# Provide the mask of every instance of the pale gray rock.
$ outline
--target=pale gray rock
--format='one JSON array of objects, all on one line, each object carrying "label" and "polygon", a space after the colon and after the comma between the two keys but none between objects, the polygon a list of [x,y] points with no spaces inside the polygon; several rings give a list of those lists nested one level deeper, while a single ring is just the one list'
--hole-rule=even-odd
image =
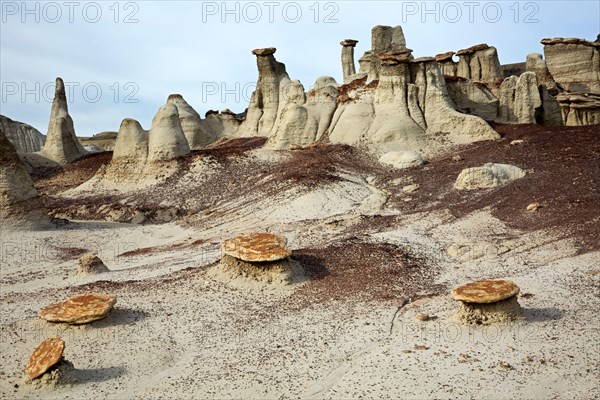
[{"label": "pale gray rock", "polygon": [[553,39],[544,39],[540,42],[544,45],[544,53],[547,67],[554,80],[559,84],[561,88],[570,92],[589,93],[600,94],[600,43],[596,42],[589,42],[583,39],[569,38],[555,38]]},{"label": "pale gray rock", "polygon": [[454,189],[465,190],[471,190],[497,187],[506,184],[511,181],[524,177],[527,173],[520,168],[512,165],[507,164],[487,163],[480,167],[476,167],[464,169],[459,175],[454,185]]},{"label": "pale gray rock", "polygon": [[285,65],[275,60],[274,55],[276,48],[266,48],[264,49],[257,49],[252,52],[257,58],[257,63],[259,74],[256,88],[251,97],[246,118],[239,128],[239,134],[243,136],[261,136],[270,137],[272,130],[276,123],[277,118],[280,113],[280,108],[285,107],[285,101],[280,101],[287,86],[291,81],[286,71]]},{"label": "pale gray rock", "polygon": [[70,163],[82,157],[87,153],[76,137],[72,119],[68,112],[67,101],[64,84],[62,78],[56,78],[55,96],[53,101],[46,140],[44,147],[40,154],[45,157],[61,165]]},{"label": "pale gray rock", "polygon": [[457,76],[478,81],[482,81],[491,82],[503,77],[502,69],[499,62],[497,51],[495,47],[491,47],[486,44],[480,44],[466,49],[460,50],[456,53],[459,57],[457,69]]},{"label": "pale gray rock", "polygon": [[147,131],[142,128],[137,120],[126,118],[121,123],[115,144],[112,161],[114,163],[132,163],[141,166],[146,162],[148,155],[149,136]]},{"label": "pale gray rock", "polygon": [[[425,129],[411,117],[411,112],[409,108],[407,87],[411,82],[410,66],[407,60],[390,59],[383,57],[380,69],[379,83],[375,92],[374,103],[375,116],[367,134],[368,139],[375,143],[385,143],[389,142],[406,143],[408,148],[425,146]],[[423,121],[423,117],[419,110],[418,120]]]},{"label": "pale gray rock", "polygon": [[457,110],[464,113],[476,115],[486,120],[494,120],[498,118],[499,99],[490,91],[486,85],[470,80],[458,79],[446,82],[448,92],[454,103]]},{"label": "pale gray rock", "polygon": [[107,151],[103,148],[94,144],[85,144],[83,146],[87,153],[99,153]]},{"label": "pale gray rock", "polygon": [[182,129],[191,149],[197,149],[214,142],[217,138],[206,121],[202,119],[198,113],[190,106],[180,94],[171,94],[168,98],[167,103],[173,103],[177,108]]},{"label": "pale gray rock", "polygon": [[386,52],[404,56],[409,59],[412,59],[412,51],[406,47],[406,40],[401,26],[394,26],[396,27],[378,25],[372,28],[371,35],[371,49],[370,56],[371,60],[368,73],[368,81],[378,80],[382,61],[378,54]]},{"label": "pale gray rock", "polygon": [[48,227],[50,224],[50,219],[40,200],[37,191],[33,188],[33,183],[25,167],[21,161],[13,145],[7,138],[0,128],[0,232],[4,229],[10,229],[23,230]]},{"label": "pale gray rock", "polygon": [[393,166],[395,168],[402,169],[422,165],[424,162],[423,158],[421,157],[419,153],[412,151],[393,151],[385,154],[379,158],[379,162],[389,165]]},{"label": "pale gray rock", "polygon": [[273,133],[267,144],[267,147],[286,149],[293,145],[304,146],[311,144],[323,136],[330,124],[337,105],[338,90],[336,81],[331,77],[319,77],[312,88],[306,95],[302,84],[298,81],[292,81],[287,86],[283,98],[285,103],[277,124],[274,128]]},{"label": "pale gray rock", "polygon": [[351,39],[346,39],[340,42],[342,46],[342,52],[341,57],[343,77],[344,82],[346,82],[347,78],[356,74],[355,64],[354,59],[354,49],[358,41]]},{"label": "pale gray rock", "polygon": [[220,112],[208,113],[205,120],[211,132],[216,138],[231,137],[237,133],[244,119],[229,110],[225,109]]},{"label": "pale gray rock", "polygon": [[514,109],[515,96],[518,78],[513,75],[505,79],[500,86],[499,91],[499,104],[498,121],[506,123],[517,121],[516,120]]},{"label": "pale gray rock", "polygon": [[514,105],[514,112],[517,122],[523,124],[532,124],[536,123],[536,116],[540,113],[542,104],[537,82],[536,74],[533,72],[525,72],[518,78],[516,86]]},{"label": "pale gray rock", "polygon": [[183,156],[190,152],[190,148],[182,129],[177,107],[171,103],[167,103],[160,108],[154,118],[148,135],[149,139],[148,144],[148,161],[166,160]]},{"label": "pale gray rock", "polygon": [[562,115],[566,126],[576,126],[600,124],[600,95],[591,93],[562,93],[557,96],[557,100],[562,110]]},{"label": "pale gray rock", "polygon": [[25,123],[13,120],[0,114],[0,130],[2,130],[7,138],[14,146],[17,152],[24,153],[31,153],[40,151],[43,147],[45,142],[45,136],[33,127]]}]

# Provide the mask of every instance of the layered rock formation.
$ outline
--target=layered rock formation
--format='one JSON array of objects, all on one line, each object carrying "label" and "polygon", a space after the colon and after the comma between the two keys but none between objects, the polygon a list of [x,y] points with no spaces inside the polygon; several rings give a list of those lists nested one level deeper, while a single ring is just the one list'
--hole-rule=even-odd
[{"label": "layered rock formation", "polygon": [[67,101],[64,84],[62,78],[57,78],[56,81],[55,95],[52,106],[46,141],[43,149],[41,155],[61,165],[73,162],[86,154],[86,152],[76,137],[72,119],[68,112]]},{"label": "layered rock formation", "polygon": [[542,39],[542,42],[548,70],[562,92],[556,97],[562,111],[562,119],[566,125],[587,125],[600,123],[600,41],[592,42],[581,39],[571,38]]},{"label": "layered rock formation", "polygon": [[582,39],[570,38],[554,38],[552,39],[544,39],[540,42],[544,45],[544,53],[549,72],[560,87],[564,90],[571,92],[600,94],[600,43],[596,42],[590,42]]},{"label": "layered rock formation", "polygon": [[212,134],[215,138],[228,137],[234,136],[238,131],[246,116],[239,116],[227,108],[219,112],[217,111],[210,111],[206,113],[206,118],[205,120]]},{"label": "layered rock formation", "polygon": [[180,94],[173,94],[168,97],[167,103],[173,103],[177,108],[179,118],[183,132],[191,149],[197,149],[215,141],[217,137],[208,122],[202,119],[198,113],[188,104]]},{"label": "layered rock formation", "polygon": [[478,81],[492,82],[504,76],[499,62],[497,51],[495,47],[491,47],[486,44],[480,44],[466,49],[459,50],[456,54],[459,58],[457,69],[457,76]]},{"label": "layered rock formation", "polygon": [[0,228],[19,229],[44,228],[50,224],[49,217],[44,209],[37,192],[34,188],[32,181],[24,166],[18,156],[13,145],[8,140],[1,129],[0,131]]},{"label": "layered rock formation", "polygon": [[284,104],[270,137],[267,146],[280,149],[288,148],[292,145],[306,146],[321,138],[328,128],[337,104],[338,86],[336,81],[331,77],[319,77],[312,88],[306,95],[302,84],[298,81],[292,81],[287,85],[283,98]]},{"label": "layered rock formation", "polygon": [[0,115],[0,130],[2,130],[7,138],[13,145],[17,152],[26,153],[31,153],[40,151],[43,147],[45,142],[45,136],[41,134],[38,130],[31,126],[22,122],[14,121],[6,116]]},{"label": "layered rock formation", "polygon": [[379,81],[370,87],[362,85],[344,88],[343,98],[338,99],[339,103],[330,128],[330,140],[335,143],[355,144],[361,142],[380,143],[383,150],[422,150],[431,142],[441,137],[453,143],[464,143],[479,140],[487,140],[499,138],[498,134],[484,121],[478,117],[463,114],[456,111],[449,95],[441,69],[433,57],[414,60],[407,51],[392,50],[378,54],[379,65]]}]

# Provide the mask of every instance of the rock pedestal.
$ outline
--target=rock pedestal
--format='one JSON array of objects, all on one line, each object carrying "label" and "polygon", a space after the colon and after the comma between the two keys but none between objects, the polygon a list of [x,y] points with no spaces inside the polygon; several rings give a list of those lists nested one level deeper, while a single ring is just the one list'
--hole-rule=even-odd
[{"label": "rock pedestal", "polygon": [[350,39],[346,39],[341,41],[342,49],[341,60],[342,64],[343,78],[344,82],[346,82],[347,78],[351,76],[356,74],[355,64],[354,59],[354,49],[358,41]]}]

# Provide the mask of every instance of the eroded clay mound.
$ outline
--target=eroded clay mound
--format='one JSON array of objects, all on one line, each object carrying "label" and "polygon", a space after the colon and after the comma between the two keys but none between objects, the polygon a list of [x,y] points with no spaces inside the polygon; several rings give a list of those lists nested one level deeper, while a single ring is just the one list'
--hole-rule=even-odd
[{"label": "eroded clay mound", "polygon": [[219,266],[220,272],[231,279],[242,278],[264,283],[275,284],[281,284],[286,285],[292,283],[293,277],[293,270],[289,258],[281,259],[276,261],[256,262],[248,262],[225,254],[222,258]]},{"label": "eroded clay mound", "polygon": [[455,318],[461,323],[468,324],[476,324],[487,325],[497,323],[505,323],[517,320],[523,318],[523,312],[521,307],[517,300],[517,296],[513,296],[505,300],[482,304],[466,302],[460,302],[459,306],[455,314]]}]

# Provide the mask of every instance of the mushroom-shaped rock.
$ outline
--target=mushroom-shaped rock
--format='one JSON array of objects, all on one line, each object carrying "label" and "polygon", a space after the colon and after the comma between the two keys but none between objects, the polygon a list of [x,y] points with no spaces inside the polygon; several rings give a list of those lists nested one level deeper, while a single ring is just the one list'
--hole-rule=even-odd
[{"label": "mushroom-shaped rock", "polygon": [[45,339],[34,351],[25,369],[27,376],[32,380],[41,376],[62,360],[65,343],[63,340],[56,336]]},{"label": "mushroom-shaped rock", "polygon": [[520,290],[514,282],[506,280],[482,280],[462,285],[454,289],[451,293],[452,298],[460,303],[456,316],[459,321],[469,324],[491,324],[497,322],[506,322],[518,319],[522,316],[522,310],[517,300],[517,296]]},{"label": "mushroom-shaped rock", "polygon": [[357,40],[350,39],[346,39],[340,42],[342,49],[341,60],[342,62],[343,76],[344,82],[350,76],[356,74],[354,59],[354,48],[358,42]]},{"label": "mushroom-shaped rock", "polygon": [[101,294],[88,294],[85,295],[73,297],[61,302],[47,306],[38,313],[39,317],[51,322],[62,322],[70,324],[83,324],[105,318],[112,309],[116,301],[116,296]]},{"label": "mushroom-shaped rock", "polygon": [[495,187],[503,185],[513,180],[519,179],[525,176],[525,171],[518,167],[512,165],[506,164],[487,163],[480,167],[467,168],[461,171],[454,185],[454,189],[465,190],[469,190]]},{"label": "mushroom-shaped rock", "polygon": [[235,277],[240,276],[259,281],[271,283],[290,283],[292,278],[292,269],[289,257],[291,253],[287,245],[287,240],[285,237],[268,233],[257,233],[255,234],[243,235],[224,241],[222,248],[224,254],[221,263],[221,267],[224,272]]},{"label": "mushroom-shaped rock", "polygon": [[262,262],[282,260],[290,256],[290,251],[287,246],[287,240],[285,237],[268,233],[257,233],[255,234],[243,235],[224,241],[222,248],[224,254],[250,262]]},{"label": "mushroom-shaped rock", "polygon": [[109,270],[99,257],[92,253],[85,254],[79,259],[78,274],[83,275],[90,275],[108,272]]}]

